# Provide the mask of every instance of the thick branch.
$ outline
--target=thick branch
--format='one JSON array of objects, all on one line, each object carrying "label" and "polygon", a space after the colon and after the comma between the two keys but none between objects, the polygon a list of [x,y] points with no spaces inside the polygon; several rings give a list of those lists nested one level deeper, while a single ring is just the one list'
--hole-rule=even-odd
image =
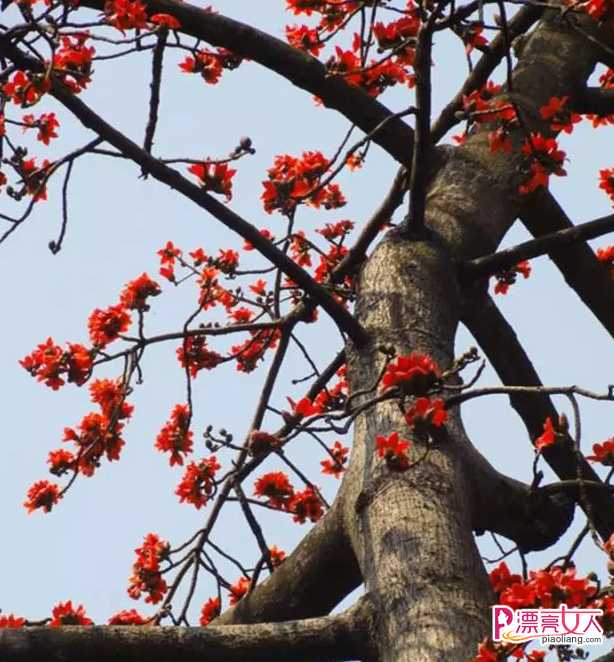
[{"label": "thick branch", "polygon": [[512,267],[520,261],[537,257],[549,253],[554,249],[573,245],[582,240],[592,239],[614,231],[614,213],[585,223],[542,236],[536,239],[522,243],[510,248],[466,262],[460,266],[460,278],[467,282],[489,276]]},{"label": "thick branch", "polygon": [[[52,80],[51,94],[78,118],[85,127],[90,129],[159,181],[168,185],[210,213],[227,227],[248,241],[266,258],[288,276],[331,315],[340,328],[359,344],[364,341],[364,332],[354,317],[334,300],[328,291],[314,281],[309,274],[269,241],[262,236],[256,227],[248,222],[176,171],[153,157],[131,140],[109,124],[56,80]],[[41,63],[25,55],[5,41],[0,39],[0,53],[23,67],[36,71],[41,71]]]},{"label": "thick branch", "polygon": [[362,601],[355,608],[336,616],[273,624],[217,626],[202,628],[163,628],[122,626],[64,627],[60,628],[36,627],[0,630],[0,646],[3,662],[31,662],[38,659],[47,662],[140,662],[147,659],[163,662],[268,662],[273,658],[280,662],[328,662],[334,660],[355,660],[369,650],[368,601]]},{"label": "thick branch", "polygon": [[614,114],[614,89],[607,89],[596,87],[589,87],[582,92],[578,99],[574,102],[573,107],[576,112],[603,115]]},{"label": "thick branch", "polygon": [[[329,75],[325,66],[316,59],[278,39],[246,24],[177,0],[154,0],[147,3],[146,10],[149,15],[161,12],[173,15],[180,21],[182,32],[255,61],[282,76],[297,86],[320,98],[326,106],[338,111],[365,133],[369,133],[392,114],[390,110],[357,87],[348,85],[342,77]],[[400,119],[390,119],[372,139],[402,164],[410,164],[413,141],[413,130]],[[104,8],[104,0],[87,0],[81,4],[102,12]]]},{"label": "thick branch", "polygon": [[[612,336],[614,336],[614,285],[608,272],[596,258],[590,247],[585,243],[577,243],[571,246],[560,247],[549,251],[550,256],[563,275],[567,283],[578,295]],[[574,228],[573,224],[553,196],[546,190],[535,196],[522,210],[520,217],[524,224],[534,237],[541,237],[565,229]]]},{"label": "thick branch", "polygon": [[[522,347],[514,331],[500,312],[490,297],[485,297],[466,306],[463,312],[463,322],[476,339],[488,358],[503,384],[508,385],[541,386],[541,382],[529,358]],[[545,394],[528,394],[518,393],[510,395],[510,402],[524,422],[530,437],[534,439],[543,432],[543,423],[547,417],[557,421],[558,414],[549,396]],[[559,443],[545,449],[542,455],[561,480],[574,479],[578,477],[577,457],[569,443]],[[594,490],[590,495],[594,523],[601,536],[606,540],[614,530],[614,499],[611,495]],[[580,467],[580,476],[587,481],[602,482],[586,460],[582,460]]]}]

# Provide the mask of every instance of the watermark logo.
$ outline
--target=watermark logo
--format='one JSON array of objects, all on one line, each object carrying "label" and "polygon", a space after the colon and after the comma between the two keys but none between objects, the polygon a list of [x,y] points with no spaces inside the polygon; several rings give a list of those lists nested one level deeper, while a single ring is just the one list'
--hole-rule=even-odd
[{"label": "watermark logo", "polygon": [[562,604],[556,609],[516,609],[503,605],[496,605],[492,607],[492,641],[510,644],[522,644],[534,639],[539,639],[541,644],[565,644],[598,645],[603,643],[603,630],[598,620],[603,614],[602,609],[574,609]]}]

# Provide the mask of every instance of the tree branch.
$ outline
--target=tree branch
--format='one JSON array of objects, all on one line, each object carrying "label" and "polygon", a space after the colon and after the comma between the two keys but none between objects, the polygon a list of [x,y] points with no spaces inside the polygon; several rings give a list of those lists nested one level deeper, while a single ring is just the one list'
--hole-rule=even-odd
[{"label": "tree branch", "polygon": [[47,662],[109,662],[139,662],[146,659],[164,662],[268,662],[273,658],[280,662],[324,662],[361,659],[371,648],[369,633],[370,605],[367,599],[363,599],[356,606],[340,615],[274,624],[211,626],[204,628],[168,628],[123,626],[59,627],[29,627],[0,630],[0,645],[3,662],[31,662],[38,659]]},{"label": "tree branch", "polygon": [[[153,157],[131,140],[109,124],[60,83],[52,77],[51,94],[80,120],[85,127],[90,129],[137,164],[156,179],[176,190],[212,215],[224,225],[248,241],[267,259],[289,277],[321,306],[334,320],[340,328],[359,344],[365,341],[365,334],[358,322],[350,313],[337,303],[327,290],[314,281],[312,277],[272,243],[263,237],[255,226],[248,222],[176,171]],[[42,71],[42,64],[34,59],[25,55],[5,40],[0,38],[0,53],[20,66],[35,71]]]},{"label": "tree branch", "polygon": [[[460,266],[460,279],[467,283],[480,278],[485,278],[494,274],[512,267],[520,261],[533,258],[550,253],[553,249],[570,246],[582,240],[592,239],[614,231],[614,213],[588,222],[545,235],[533,240],[522,243],[510,248],[466,262]],[[602,272],[606,270],[601,266]]]},{"label": "tree branch", "polygon": [[[597,259],[591,248],[585,243],[578,243],[550,250],[549,255],[563,275],[567,283],[578,295],[611,335],[614,336],[614,285],[609,273]],[[531,201],[524,206],[520,215],[521,220],[534,237],[541,237],[565,229],[574,228],[573,224],[553,196],[547,191],[542,191],[532,197]]]},{"label": "tree branch", "polygon": [[[542,386],[539,377],[519,341],[513,329],[505,319],[490,297],[486,296],[465,305],[462,321],[475,338],[497,373],[503,384],[507,385]],[[549,396],[545,394],[532,394],[516,393],[509,396],[511,404],[523,421],[532,440],[542,433],[544,420],[549,417],[555,422],[558,418],[558,414]],[[578,479],[577,457],[570,443],[559,443],[544,449],[543,457],[561,480]],[[614,530],[614,499],[611,495],[594,490],[590,495],[595,527],[605,541]],[[580,466],[580,477],[585,481],[601,482],[598,476],[585,459]]]},{"label": "tree branch", "polygon": [[610,88],[608,89],[596,87],[589,87],[582,91],[578,98],[573,104],[573,108],[576,112],[584,114],[589,113],[591,114],[604,115],[614,114],[614,89]]}]

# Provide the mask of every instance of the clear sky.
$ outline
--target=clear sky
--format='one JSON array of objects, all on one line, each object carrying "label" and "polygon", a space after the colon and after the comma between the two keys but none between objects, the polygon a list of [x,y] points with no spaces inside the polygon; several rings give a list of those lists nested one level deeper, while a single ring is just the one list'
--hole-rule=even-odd
[{"label": "clear sky", "polygon": [[[34,619],[45,617],[59,600],[83,603],[94,621],[103,622],[118,609],[135,607],[146,614],[148,609],[127,597],[126,588],[135,549],[150,530],[178,545],[202,525],[207,513],[179,503],[173,491],[183,473],[152,447],[174,404],[185,400],[185,377],[175,358],[176,344],[153,346],[144,359],[144,383],[134,391],[135,414],[124,435],[127,442],[120,463],[104,463],[93,479],[81,479],[52,513],[27,515],[22,505],[28,485],[47,476],[46,453],[61,446],[63,427],[76,425],[90,409],[87,391],[70,385],[55,393],[31,379],[16,363],[50,335],[57,341],[87,342],[87,317],[94,308],[114,304],[123,285],[145,271],[154,277],[158,267],[156,251],[170,239],[186,251],[201,246],[209,255],[221,248],[241,249],[242,243],[207,214],[156,181],[140,179],[138,167],[113,159],[89,156],[77,161],[70,188],[68,232],[61,253],[52,256],[46,245],[57,236],[61,220],[59,180],[50,187],[49,201],[38,205],[35,214],[0,249],[0,279],[5,323],[0,358],[3,453],[0,469],[0,506],[5,536],[0,551],[0,609]],[[258,153],[239,162],[231,207],[256,225],[280,233],[281,217],[264,214],[259,200],[262,180],[275,155],[313,149],[331,155],[344,134],[348,123],[334,112],[316,107],[311,97],[255,63],[244,63],[236,72],[226,72],[219,86],[205,86],[199,77],[180,73],[176,52],[165,58],[160,124],[153,152],[166,157],[219,157],[230,153],[243,135],[251,138]],[[603,391],[611,381],[614,353],[611,338],[569,289],[547,257],[532,261],[533,275],[496,300],[513,325],[546,385],[578,384]],[[585,123],[560,141],[569,156],[567,178],[553,178],[552,190],[574,222],[585,221],[612,212],[608,198],[597,188],[598,169],[613,166],[614,132],[611,127],[594,131]],[[82,98],[138,142],[142,139],[147,113],[150,54],[96,64],[93,83]],[[497,468],[519,479],[529,480],[533,454],[523,427],[503,396],[468,403],[463,418],[473,441]],[[207,424],[226,428],[241,440],[249,424],[266,367],[246,376],[230,366],[198,376],[194,390],[196,439]],[[377,147],[373,147],[364,170],[340,177],[349,205],[338,212],[301,212],[298,225],[308,231],[325,222],[349,218],[359,226],[380,203],[397,165]],[[456,92],[466,68],[461,41],[439,36],[434,54],[434,103],[437,110]],[[178,289],[163,283],[163,295],[155,300],[147,321],[147,333],[179,331],[196,298],[192,284]],[[282,37],[284,25],[293,21],[280,0],[252,3],[241,0],[217,0],[217,10]],[[252,536],[232,504],[213,535],[215,542],[239,553],[248,566],[258,557]],[[60,139],[46,152],[30,140],[33,155],[53,157],[88,141],[91,136],[50,99],[39,112],[54,110],[61,120]],[[611,405],[583,402],[583,449],[614,435]],[[338,335],[327,321],[300,330],[299,336],[310,343],[318,366],[323,368],[339,348]],[[269,541],[289,551],[307,530],[285,516],[263,511],[262,521]],[[298,439],[291,452],[331,499],[338,485],[332,477],[317,476],[322,452],[307,439]],[[289,381],[309,374],[309,368],[295,350],[275,394],[275,403],[284,408],[286,395],[301,396],[303,390]],[[605,577],[605,559],[588,540],[575,556],[582,575],[594,569]],[[396,111],[411,103],[406,90],[386,94],[382,100]],[[197,606],[212,595],[213,585],[204,581],[197,591]],[[456,346],[459,354],[475,341],[461,329]],[[527,233],[518,226],[505,239],[507,245],[526,239]],[[554,558],[556,553],[529,555],[534,568]],[[497,377],[487,368],[480,384],[497,384]],[[120,366],[111,366],[99,375],[119,375]],[[0,207],[5,214],[13,209],[4,195]],[[493,545],[483,540],[484,554],[494,556]],[[206,454],[202,440],[197,441],[197,457]],[[260,264],[252,254],[245,264]]]}]

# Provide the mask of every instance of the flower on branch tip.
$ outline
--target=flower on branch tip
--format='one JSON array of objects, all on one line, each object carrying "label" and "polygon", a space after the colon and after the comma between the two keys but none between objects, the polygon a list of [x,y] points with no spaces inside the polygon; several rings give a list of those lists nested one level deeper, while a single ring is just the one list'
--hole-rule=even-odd
[{"label": "flower on branch tip", "polygon": [[49,623],[49,627],[59,627],[69,625],[78,625],[82,626],[87,625],[93,625],[93,621],[87,617],[83,606],[73,607],[72,602],[70,600],[64,603],[60,603],[53,608],[52,613],[52,619]]},{"label": "flower on branch tip", "polygon": [[27,499],[23,504],[26,509],[30,513],[37,509],[42,508],[45,513],[49,513],[55,504],[62,498],[59,486],[43,479],[34,483],[29,489],[27,493]]},{"label": "flower on branch tip", "polygon": [[22,121],[24,125],[23,130],[25,131],[30,128],[34,128],[38,129],[37,140],[48,146],[51,140],[58,137],[55,129],[59,127],[59,124],[54,113],[43,113],[36,119],[34,115],[30,114],[23,116]]},{"label": "flower on branch tip", "polygon": [[184,475],[175,492],[179,497],[181,502],[187,502],[192,504],[198,509],[207,504],[215,490],[215,474],[221,467],[215,456],[211,456],[198,462],[191,462],[186,468]]},{"label": "flower on branch tip", "polygon": [[251,582],[248,578],[243,576],[236,582],[229,587],[229,600],[231,605],[237,604],[246,594],[249,589]]},{"label": "flower on branch tip", "polygon": [[424,395],[435,386],[442,376],[439,367],[429,356],[415,352],[408,355],[399,356],[396,360],[389,363],[384,372],[381,383],[382,390],[398,386],[404,394],[419,396]]},{"label": "flower on branch tip", "polygon": [[556,443],[558,434],[555,429],[551,418],[547,417],[543,425],[544,432],[535,440],[535,448],[540,451]]},{"label": "flower on branch tip", "polygon": [[0,613],[0,629],[7,628],[18,628],[23,627],[26,623],[26,619],[21,617],[17,617],[12,614],[4,615]]},{"label": "flower on branch tip", "polygon": [[219,597],[211,598],[203,604],[200,615],[199,624],[203,627],[207,626],[212,621],[221,613],[221,603]]},{"label": "flower on branch tip", "polygon": [[176,464],[183,465],[183,456],[192,452],[193,440],[193,432],[189,430],[191,415],[188,405],[177,404],[173,409],[169,420],[163,427],[156,439],[155,446],[160,452],[171,452],[169,463],[171,467]]},{"label": "flower on branch tip", "polygon": [[322,501],[314,486],[309,485],[301,492],[295,492],[288,503],[288,509],[293,515],[293,521],[301,524],[305,523],[307,519],[314,523],[320,520],[324,513]]},{"label": "flower on branch tip", "polygon": [[559,97],[552,96],[548,103],[540,108],[541,119],[550,120],[550,129],[554,132],[564,131],[566,133],[571,134],[573,130],[573,125],[581,121],[581,116],[570,111],[566,106],[569,99],[569,96]]},{"label": "flower on branch tip", "polygon": [[126,308],[130,310],[148,311],[150,307],[145,300],[151,296],[158,296],[161,291],[159,284],[151,279],[145,272],[136,279],[127,283],[120,295],[120,303]]},{"label": "flower on branch tip", "polygon": [[72,453],[63,449],[49,452],[47,463],[50,465],[50,472],[55,475],[60,476],[62,475],[74,467],[75,457]]},{"label": "flower on branch tip", "polygon": [[152,619],[145,618],[134,609],[122,610],[111,616],[108,620],[108,625],[113,626],[140,626],[147,625]]},{"label": "flower on branch tip", "polygon": [[287,400],[292,408],[294,416],[307,417],[323,413],[323,408],[305,396],[297,402],[287,396]]},{"label": "flower on branch tip", "polygon": [[526,279],[530,277],[532,269],[528,260],[523,260],[510,268],[499,272],[495,274],[496,283],[494,289],[495,294],[499,294],[504,295],[508,293],[510,286],[516,283],[518,274],[520,274]]},{"label": "flower on branch tip", "polygon": [[337,440],[332,447],[328,449],[332,457],[321,461],[322,473],[334,476],[336,478],[340,478],[341,474],[345,471],[345,465],[347,462],[347,456],[349,452],[349,448],[345,447]]},{"label": "flower on branch tip", "polygon": [[19,70],[14,73],[13,78],[2,86],[2,93],[16,105],[24,107],[29,107],[35,105],[45,93],[51,89],[51,81],[48,75],[36,74]]},{"label": "flower on branch tip", "polygon": [[219,194],[223,194],[229,202],[232,198],[232,180],[237,171],[228,167],[226,163],[220,164],[204,161],[204,162],[191,165],[187,170],[196,176],[200,180],[201,186],[204,190]]},{"label": "flower on branch tip", "polygon": [[35,350],[19,362],[22,367],[34,377],[54,390],[58,390],[67,381],[81,386],[89,377],[93,362],[90,350],[79,344],[69,344],[66,350],[55,344],[52,338],[48,338],[45,343],[39,344]]},{"label": "flower on branch tip", "polygon": [[88,320],[88,327],[90,339],[95,347],[99,348],[103,348],[115,340],[130,327],[132,320],[124,305],[120,304],[119,305],[111,306],[104,310],[96,309],[92,312]]},{"label": "flower on branch tip", "polygon": [[531,177],[519,186],[519,193],[524,195],[536,190],[538,187],[547,187],[550,175],[564,176],[567,174],[562,166],[566,156],[565,152],[558,149],[558,142],[553,138],[547,138],[538,133],[531,133],[531,135],[525,142],[521,150],[526,155],[531,158],[530,167],[530,171]]},{"label": "flower on branch tip", "polygon": [[270,472],[257,479],[254,486],[254,495],[260,497],[266,497],[268,505],[276,509],[287,510],[290,500],[294,494],[294,489],[291,484],[287,475],[282,472]]},{"label": "flower on branch tip", "polygon": [[169,543],[160,539],[158,535],[149,532],[145,538],[142,546],[136,549],[137,559],[133,565],[133,573],[129,580],[128,594],[134,599],[138,599],[144,591],[147,595],[145,602],[155,604],[160,601],[168,589],[167,585],[160,572],[160,561],[168,559],[170,548]]},{"label": "flower on branch tip", "polygon": [[614,436],[601,443],[597,443],[593,445],[593,454],[585,457],[586,459],[594,462],[598,462],[606,466],[614,466]]},{"label": "flower on branch tip", "polygon": [[408,426],[412,429],[414,434],[419,437],[429,436],[433,429],[442,427],[448,418],[448,414],[445,408],[445,403],[441,398],[431,399],[427,397],[420,397],[414,403],[405,413],[405,419]]},{"label": "flower on branch tip", "polygon": [[387,437],[380,435],[376,437],[376,447],[379,457],[384,459],[389,469],[400,472],[405,471],[409,468],[409,459],[407,452],[411,445],[410,440],[400,439],[398,432],[393,432]]},{"label": "flower on branch tip", "polygon": [[183,368],[188,368],[192,378],[196,378],[200,370],[210,370],[222,363],[223,357],[215,351],[208,349],[206,336],[202,335],[200,336],[188,336],[184,341],[181,347],[176,350],[178,361]]}]

